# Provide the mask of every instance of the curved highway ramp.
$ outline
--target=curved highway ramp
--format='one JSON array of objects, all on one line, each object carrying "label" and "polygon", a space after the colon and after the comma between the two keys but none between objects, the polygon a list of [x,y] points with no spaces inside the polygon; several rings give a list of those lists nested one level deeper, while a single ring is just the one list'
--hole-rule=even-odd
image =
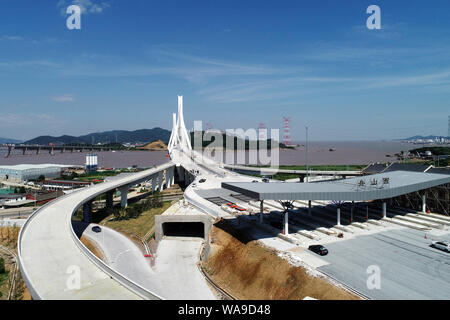
[{"label": "curved highway ramp", "polygon": [[173,166],[173,163],[169,163],[115,180],[84,188],[53,201],[36,211],[28,220],[21,230],[18,243],[18,249],[21,272],[33,299],[74,299],[78,300],[105,299],[162,299],[158,295],[145,289],[108,266],[89,251],[80,241],[73,230],[71,220],[73,213],[85,203],[99,195],[119,187],[137,183]]}]

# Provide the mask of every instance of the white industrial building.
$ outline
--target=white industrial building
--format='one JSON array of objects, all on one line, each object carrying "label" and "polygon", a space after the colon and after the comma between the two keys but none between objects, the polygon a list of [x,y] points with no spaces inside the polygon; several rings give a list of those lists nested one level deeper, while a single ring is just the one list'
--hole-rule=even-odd
[{"label": "white industrial building", "polygon": [[4,180],[14,182],[20,182],[30,180],[38,179],[42,175],[47,179],[58,178],[65,169],[71,167],[66,165],[48,164],[19,164],[21,165],[0,166],[0,180]]}]

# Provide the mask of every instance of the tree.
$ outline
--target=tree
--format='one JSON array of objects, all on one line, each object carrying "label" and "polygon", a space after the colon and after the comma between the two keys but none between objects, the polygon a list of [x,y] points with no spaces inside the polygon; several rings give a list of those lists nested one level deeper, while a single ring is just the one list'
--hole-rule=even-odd
[{"label": "tree", "polygon": [[6,270],[5,267],[5,263],[3,258],[1,256],[0,258],[0,274],[4,274]]},{"label": "tree", "polygon": [[40,175],[38,178],[38,181],[42,181],[45,180],[45,176],[44,175]]}]

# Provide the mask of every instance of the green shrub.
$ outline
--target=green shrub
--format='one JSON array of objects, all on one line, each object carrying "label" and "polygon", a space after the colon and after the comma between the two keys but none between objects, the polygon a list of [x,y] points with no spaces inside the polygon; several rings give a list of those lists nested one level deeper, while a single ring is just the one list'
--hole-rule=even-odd
[{"label": "green shrub", "polygon": [[0,258],[0,274],[4,274],[6,270],[5,269],[5,263],[3,258],[1,256]]}]

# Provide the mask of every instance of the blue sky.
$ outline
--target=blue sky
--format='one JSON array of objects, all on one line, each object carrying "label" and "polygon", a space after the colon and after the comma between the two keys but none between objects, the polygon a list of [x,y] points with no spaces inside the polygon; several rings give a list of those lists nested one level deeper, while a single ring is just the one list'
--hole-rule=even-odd
[{"label": "blue sky", "polygon": [[[283,116],[291,116],[291,132],[294,140],[304,140],[304,125],[310,126],[309,132],[311,140],[367,140],[400,138],[417,134],[446,135],[450,101],[450,1],[436,0],[430,4],[424,1],[329,0],[313,1],[238,1],[58,0],[54,1],[0,0],[0,137],[27,139],[40,135],[83,134],[114,129],[132,130],[157,126],[170,129],[172,112],[176,111],[177,94],[184,94],[186,125],[191,128],[194,120],[202,120],[219,129],[257,127],[261,121],[269,128],[281,128]],[[82,4],[82,30],[67,30],[65,8],[71,4]],[[366,29],[366,8],[372,4],[380,5],[382,30]]]}]

